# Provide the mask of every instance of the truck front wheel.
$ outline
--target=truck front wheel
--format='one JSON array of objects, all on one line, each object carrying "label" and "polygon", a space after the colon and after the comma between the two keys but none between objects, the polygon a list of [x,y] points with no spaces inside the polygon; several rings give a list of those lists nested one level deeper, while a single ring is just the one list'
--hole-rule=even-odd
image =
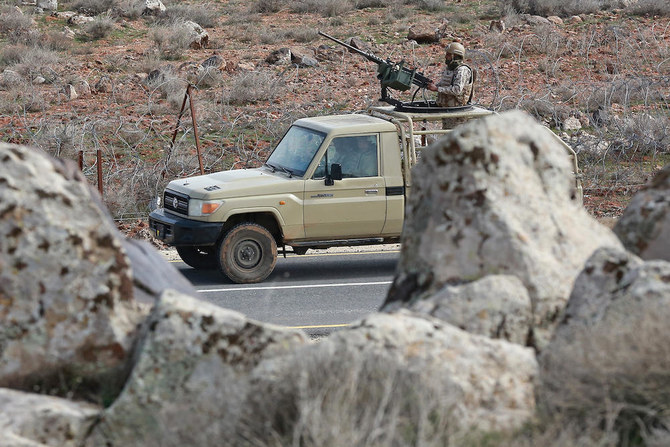
[{"label": "truck front wheel", "polygon": [[235,283],[253,283],[260,282],[267,278],[273,270],[277,259],[277,246],[274,238],[267,229],[259,225],[251,223],[243,223],[232,228],[226,235],[220,243],[218,257],[220,271]]},{"label": "truck front wheel", "polygon": [[176,248],[177,252],[184,263],[195,269],[200,270],[216,269],[217,264],[216,261],[216,251],[214,247],[201,247],[177,246]]}]

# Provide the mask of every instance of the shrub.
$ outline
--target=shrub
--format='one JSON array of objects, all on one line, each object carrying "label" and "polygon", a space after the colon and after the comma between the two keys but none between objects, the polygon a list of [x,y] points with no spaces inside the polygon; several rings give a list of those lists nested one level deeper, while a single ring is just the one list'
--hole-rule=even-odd
[{"label": "shrub", "polygon": [[39,39],[39,32],[34,28],[34,23],[30,17],[23,14],[11,7],[4,7],[0,9],[0,36],[5,36],[10,43],[33,43]]},{"label": "shrub", "polygon": [[10,66],[15,65],[21,62],[28,49],[25,45],[7,45],[0,50],[0,66]]},{"label": "shrub", "polygon": [[281,94],[283,87],[283,82],[271,72],[260,71],[243,73],[236,76],[228,90],[224,89],[223,99],[224,103],[237,104],[239,105],[244,104],[270,100]]},{"label": "shrub", "polygon": [[117,0],[78,0],[74,2],[73,8],[79,12],[91,16],[96,16],[113,9],[117,6]]},{"label": "shrub", "polygon": [[[625,6],[625,1],[619,0],[512,0],[509,4],[518,12],[546,16],[552,15],[565,16],[577,15],[587,13],[594,13],[603,10],[608,10],[614,8],[619,8]],[[501,3],[501,8],[507,8],[504,1]]]},{"label": "shrub", "polygon": [[435,12],[437,12],[445,10],[445,2],[442,0],[405,0],[405,3],[416,7],[421,10]]},{"label": "shrub", "polygon": [[319,14],[326,17],[334,17],[346,13],[352,9],[352,4],[347,0],[297,0],[291,4],[291,10],[296,13],[312,13]]},{"label": "shrub", "polygon": [[631,5],[626,8],[626,10],[633,14],[638,15],[651,15],[670,16],[670,3],[666,0],[639,0],[638,2]]},{"label": "shrub", "polygon": [[94,40],[100,39],[106,37],[114,28],[114,21],[109,14],[102,14],[97,16],[94,21],[86,24],[83,30],[85,34],[89,39]]},{"label": "shrub", "polygon": [[153,29],[151,36],[161,55],[165,59],[178,59],[182,56],[183,52],[189,48],[191,41],[191,36],[188,30],[187,30],[177,22],[168,26],[160,26]]},{"label": "shrub", "polygon": [[269,13],[274,13],[279,11],[286,6],[287,2],[286,0],[258,0],[251,5],[251,11],[264,14]]},{"label": "shrub", "polygon": [[354,0],[354,6],[356,9],[371,8],[384,8],[389,6],[389,1],[383,0]]},{"label": "shrub", "polygon": [[315,41],[319,36],[316,30],[309,28],[302,27],[300,28],[293,28],[288,30],[285,34],[287,38],[291,38],[296,41],[305,43]]},{"label": "shrub", "polygon": [[192,21],[198,24],[204,28],[212,28],[216,25],[220,15],[219,11],[212,4],[206,3],[205,4],[191,5],[185,5],[181,4],[172,6],[165,11],[158,20],[162,23],[175,23],[179,21]]},{"label": "shrub", "polygon": [[195,74],[192,78],[193,84],[200,88],[207,88],[216,87],[220,86],[223,82],[223,76],[220,70],[214,67],[204,67]]}]

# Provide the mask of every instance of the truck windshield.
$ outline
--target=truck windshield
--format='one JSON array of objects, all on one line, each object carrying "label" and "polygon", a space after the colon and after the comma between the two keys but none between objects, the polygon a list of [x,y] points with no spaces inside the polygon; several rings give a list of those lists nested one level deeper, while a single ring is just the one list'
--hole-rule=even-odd
[{"label": "truck windshield", "polygon": [[282,170],[290,174],[288,175],[303,176],[309,165],[319,148],[325,138],[325,134],[306,128],[298,126],[292,126],[277,145],[265,163],[272,168]]}]

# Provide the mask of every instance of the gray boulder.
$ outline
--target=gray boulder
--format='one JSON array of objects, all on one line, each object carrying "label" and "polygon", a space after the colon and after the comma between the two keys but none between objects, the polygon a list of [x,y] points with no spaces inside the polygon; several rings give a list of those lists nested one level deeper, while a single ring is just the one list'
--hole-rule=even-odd
[{"label": "gray boulder", "polygon": [[462,285],[446,286],[435,294],[425,299],[415,302],[411,310],[438,318],[468,332],[506,340],[515,343],[525,345],[530,334],[532,315],[531,301],[525,286],[517,277],[508,275],[490,275],[476,281]]},{"label": "gray boulder", "polygon": [[155,306],[144,326],[141,344],[132,373],[121,395],[105,413],[87,441],[87,446],[172,445],[221,445],[238,427],[241,411],[249,391],[249,376],[259,363],[270,358],[282,355],[308,342],[303,332],[256,323],[235,312],[171,291],[166,291]]},{"label": "gray boulder", "polygon": [[49,382],[59,382],[69,378],[90,379],[123,367],[132,347],[137,325],[142,320],[142,314],[133,300],[133,281],[129,262],[113,223],[97,203],[97,198],[75,167],[48,158],[42,153],[26,147],[0,144],[0,298],[0,385],[30,389],[38,383],[46,387]]},{"label": "gray boulder", "polygon": [[664,167],[655,177],[650,184],[645,187],[635,195],[614,228],[614,232],[619,236],[626,249],[646,260],[659,259],[670,261],[670,164]]},{"label": "gray boulder", "polygon": [[183,22],[181,26],[185,29],[189,36],[190,41],[189,46],[193,49],[202,49],[208,47],[209,38],[209,34],[197,23],[189,20]]},{"label": "gray boulder", "polygon": [[245,439],[259,439],[259,445],[270,445],[276,439],[285,439],[287,446],[292,439],[314,440],[311,445],[370,445],[372,438],[380,445],[406,445],[408,438],[416,445],[459,445],[453,438],[471,430],[514,430],[531,418],[535,408],[533,384],[538,372],[534,352],[529,348],[464,332],[439,320],[402,311],[392,314],[374,314],[316,344],[299,349],[282,365],[265,362],[254,373],[252,403],[247,410],[254,418]]},{"label": "gray boulder", "polygon": [[36,0],[36,7],[45,10],[52,11],[56,11],[58,8],[58,1],[56,0]]},{"label": "gray boulder", "polygon": [[663,419],[666,427],[670,419],[667,410],[670,403],[670,358],[667,348],[670,344],[670,333],[667,328],[670,320],[670,263],[663,261],[644,261],[629,252],[604,247],[594,253],[577,279],[563,318],[550,343],[541,354],[537,395],[543,411],[563,414],[579,418],[607,417],[619,424],[631,423],[634,431],[638,423],[645,424]]},{"label": "gray boulder", "polygon": [[407,207],[401,254],[394,281],[383,309],[387,311],[410,305],[435,293],[446,285],[473,281],[492,274],[513,275],[518,277],[527,289],[533,308],[533,327],[531,344],[541,348],[547,342],[568,299],[574,280],[588,257],[600,246],[621,247],[621,243],[611,231],[598,223],[576,201],[574,177],[569,159],[564,149],[549,132],[524,113],[513,111],[464,124],[423,152],[421,161],[412,172],[412,193]]},{"label": "gray boulder", "polygon": [[0,388],[0,420],[0,442],[3,447],[33,447],[37,446],[72,447],[79,447],[86,437],[89,430],[100,413],[101,408],[90,404],[77,402],[50,396],[27,393],[8,389]]},{"label": "gray boulder", "polygon": [[143,15],[157,15],[162,13],[166,11],[166,8],[163,3],[159,0],[145,0],[144,4]]}]

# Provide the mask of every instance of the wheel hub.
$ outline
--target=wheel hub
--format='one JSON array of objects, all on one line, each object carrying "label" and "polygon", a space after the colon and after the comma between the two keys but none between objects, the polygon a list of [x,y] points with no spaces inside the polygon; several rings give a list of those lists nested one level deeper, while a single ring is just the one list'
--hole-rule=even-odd
[{"label": "wheel hub", "polygon": [[241,267],[247,269],[255,267],[260,261],[261,257],[261,247],[254,241],[248,240],[240,242],[237,247],[235,259],[237,264]]}]

